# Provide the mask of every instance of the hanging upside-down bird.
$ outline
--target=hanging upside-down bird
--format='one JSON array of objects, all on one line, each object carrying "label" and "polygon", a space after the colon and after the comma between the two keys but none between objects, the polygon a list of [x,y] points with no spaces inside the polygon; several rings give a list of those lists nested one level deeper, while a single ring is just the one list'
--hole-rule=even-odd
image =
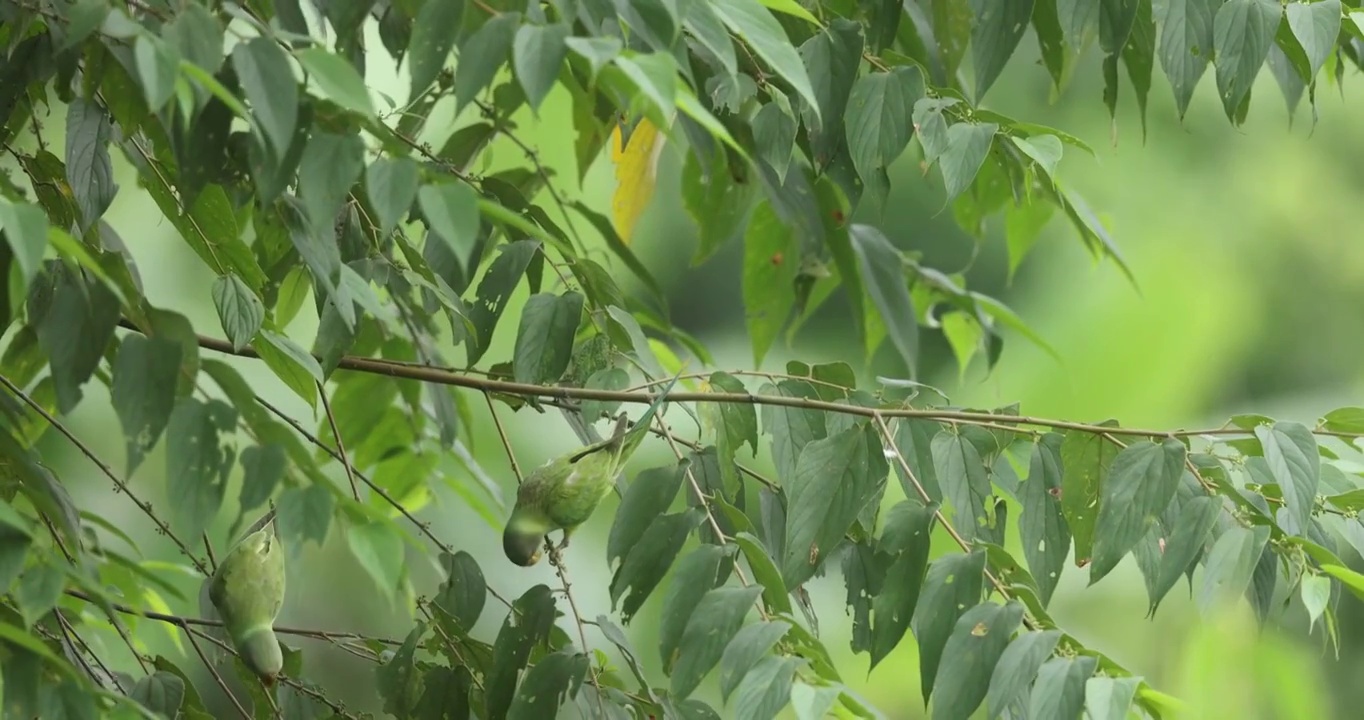
[{"label": "hanging upside-down bird", "polygon": [[272,685],[282,668],[283,655],[272,626],[283,604],[285,589],[284,549],[274,533],[273,522],[266,521],[247,534],[224,558],[209,581],[208,593],[210,601],[222,619],[225,629],[242,660],[267,686]]},{"label": "hanging upside-down bird", "polygon": [[558,549],[567,548],[571,533],[590,517],[600,502],[613,490],[616,473],[640,442],[638,434],[627,442],[628,417],[623,412],[619,417],[612,436],[608,439],[554,459],[532,471],[519,487],[515,506],[505,528],[503,538],[504,552],[511,561],[523,567],[534,566],[542,556],[541,546],[546,535],[553,530],[563,530],[563,538]]}]

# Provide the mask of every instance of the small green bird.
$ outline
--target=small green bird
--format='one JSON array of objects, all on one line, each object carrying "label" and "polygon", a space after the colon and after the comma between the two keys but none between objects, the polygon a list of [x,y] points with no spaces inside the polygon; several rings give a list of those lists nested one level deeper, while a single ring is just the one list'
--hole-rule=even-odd
[{"label": "small green bird", "polygon": [[284,549],[273,532],[273,523],[268,523],[244,537],[224,558],[210,580],[208,591],[209,599],[223,621],[224,627],[243,661],[268,686],[273,684],[283,665],[283,655],[272,626],[283,604],[285,593]]},{"label": "small green bird", "polygon": [[504,552],[513,563],[525,567],[534,566],[542,556],[541,545],[546,535],[553,530],[563,529],[563,538],[558,549],[567,548],[571,533],[591,516],[598,505],[614,488],[614,479],[620,467],[639,444],[640,434],[632,433],[627,443],[628,416],[622,412],[610,438],[554,459],[532,471],[519,487],[515,506],[504,530],[503,540]]}]

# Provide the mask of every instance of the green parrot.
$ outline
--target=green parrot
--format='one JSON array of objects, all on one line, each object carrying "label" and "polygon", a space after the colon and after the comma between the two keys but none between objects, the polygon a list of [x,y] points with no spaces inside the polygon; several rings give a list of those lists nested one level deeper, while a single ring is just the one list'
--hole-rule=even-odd
[{"label": "green parrot", "polygon": [[273,684],[283,665],[282,651],[273,629],[273,624],[283,604],[285,593],[285,550],[274,533],[272,511],[263,522],[258,522],[249,532],[223,559],[207,584],[209,599],[223,622],[225,630],[246,666],[268,686]]},{"label": "green parrot", "polygon": [[504,530],[503,538],[504,552],[513,563],[525,567],[534,566],[542,556],[541,546],[546,535],[553,530],[563,530],[563,538],[558,549],[567,548],[571,533],[591,516],[598,505],[615,487],[614,480],[617,472],[638,444],[643,433],[626,433],[629,422],[626,414],[622,412],[610,438],[554,459],[532,471],[519,486],[515,506]]}]

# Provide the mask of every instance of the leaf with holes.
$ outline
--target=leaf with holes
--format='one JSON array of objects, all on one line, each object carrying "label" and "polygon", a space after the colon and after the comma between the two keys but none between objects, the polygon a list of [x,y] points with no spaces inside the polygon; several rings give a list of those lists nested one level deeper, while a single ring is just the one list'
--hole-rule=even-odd
[{"label": "leaf with holes", "polygon": [[678,645],[677,656],[671,676],[671,694],[680,699],[689,696],[721,658],[727,644],[739,631],[745,617],[752,608],[762,589],[756,586],[743,587],[723,587],[709,591],[704,595],[689,619]]},{"label": "leaf with holes", "polygon": [[1145,440],[1128,445],[1113,460],[1106,480],[1102,488],[1095,528],[1094,552],[1090,575],[1090,585],[1105,577],[1147,532],[1169,505],[1178,487],[1186,456],[1185,446],[1175,438],[1167,438],[1159,444]]},{"label": "leaf with holes", "polygon": [[1022,619],[1024,606],[1015,600],[1001,606],[988,601],[970,608],[955,622],[942,654],[944,659],[938,669],[935,681],[932,718],[936,720],[965,720],[973,714],[986,696],[992,676],[1012,636]]},{"label": "leaf with holes", "polygon": [[911,626],[919,646],[922,695],[926,700],[930,698],[944,648],[957,621],[965,609],[976,606],[981,599],[986,556],[984,550],[975,550],[969,553],[947,555],[936,560],[930,565],[914,610]]}]

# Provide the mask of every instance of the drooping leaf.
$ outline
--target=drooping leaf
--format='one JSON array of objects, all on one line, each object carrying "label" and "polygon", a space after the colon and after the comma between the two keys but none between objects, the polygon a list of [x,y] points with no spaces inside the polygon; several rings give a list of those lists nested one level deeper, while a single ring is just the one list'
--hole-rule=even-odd
[{"label": "drooping leaf", "polygon": [[871,667],[873,668],[897,646],[910,626],[924,581],[931,541],[931,532],[938,508],[936,504],[924,505],[912,500],[907,500],[894,506],[887,515],[885,527],[876,550],[892,558],[871,605]]},{"label": "drooping leaf", "polygon": [[1257,564],[1269,538],[1269,527],[1257,526],[1250,528],[1236,526],[1227,529],[1216,541],[1204,561],[1205,571],[1196,598],[1200,612],[1206,616],[1220,603],[1241,597],[1249,586]]},{"label": "drooping leaf", "polygon": [[366,571],[384,596],[391,601],[404,571],[404,549],[402,539],[390,523],[375,521],[351,526],[347,533],[348,546],[361,567]]},{"label": "drooping leaf", "polygon": [[1023,632],[1003,650],[990,678],[985,702],[990,720],[1000,716],[1006,709],[1025,699],[1029,688],[1043,663],[1051,656],[1062,634],[1059,630]]},{"label": "drooping leaf", "polygon": [[686,699],[721,659],[726,645],[738,632],[744,619],[763,589],[756,586],[744,587],[723,587],[708,591],[701,599],[688,621],[678,645],[677,656],[671,676],[671,692],[674,697]]},{"label": "drooping leaf", "polygon": [[796,673],[805,663],[801,658],[786,656],[768,656],[762,658],[744,677],[733,694],[733,705],[735,716],[747,720],[773,720],[790,700],[793,681]]},{"label": "drooping leaf", "polygon": [[258,37],[234,46],[231,56],[233,65],[257,121],[273,153],[274,165],[279,165],[292,142],[298,117],[299,98],[297,85],[292,73],[280,71],[289,66],[288,56],[271,38]]},{"label": "drooping leaf", "polygon": [[904,271],[904,261],[899,251],[879,230],[867,225],[855,224],[850,227],[849,234],[866,290],[872,306],[881,314],[887,333],[911,377],[916,375],[918,352],[918,322],[914,304],[908,289]]},{"label": "drooping leaf", "polygon": [[1192,565],[1201,551],[1222,509],[1222,502],[1219,498],[1208,496],[1198,496],[1190,499],[1184,503],[1170,535],[1165,540],[1160,561],[1158,579],[1151,594],[1149,613],[1153,614],[1161,600]]},{"label": "drooping leaf", "polygon": [[1106,576],[1158,519],[1173,498],[1183,471],[1186,454],[1185,446],[1176,439],[1168,438],[1159,444],[1149,441],[1141,441],[1129,445],[1114,458],[1102,488],[1095,528],[1094,553],[1090,576],[1091,585]]},{"label": "drooping leaf", "polygon": [[946,198],[949,203],[970,186],[985,161],[999,126],[993,123],[956,123],[947,128],[946,146],[938,162],[946,190]]},{"label": "drooping leaf", "polygon": [[711,6],[726,26],[747,44],[813,108],[816,119],[823,120],[818,110],[818,100],[805,67],[795,49],[778,22],[757,0],[737,0]]},{"label": "drooping leaf", "polygon": [[1257,426],[1254,433],[1264,447],[1264,458],[1273,477],[1280,487],[1288,511],[1296,526],[1289,531],[1296,533],[1306,533],[1316,501],[1321,473],[1321,463],[1316,440],[1311,431],[1299,423],[1289,422],[1278,422],[1271,426]]},{"label": "drooping leaf", "polygon": [[1170,82],[1174,94],[1178,116],[1183,120],[1195,87],[1213,56],[1214,42],[1213,25],[1214,15],[1220,5],[1216,0],[1170,0],[1159,43],[1161,64]]},{"label": "drooping leaf", "polygon": [[1061,499],[1063,478],[1061,449],[1064,437],[1055,433],[1047,433],[1034,445],[1027,480],[1021,484],[1018,494],[1023,507],[1019,523],[1019,530],[1024,556],[1038,586],[1041,601],[1045,604],[1049,602],[1062,574],[1071,544],[1071,532],[1066,523]]},{"label": "drooping leaf", "polygon": [[460,111],[491,83],[500,67],[508,59],[514,39],[521,24],[520,12],[502,12],[491,18],[463,43],[459,52],[460,60],[456,65],[454,80],[454,91],[456,99],[456,112]]},{"label": "drooping leaf", "polygon": [[1074,540],[1076,567],[1085,567],[1092,559],[1095,526],[1098,510],[1100,489],[1105,483],[1111,464],[1119,449],[1100,435],[1075,431],[1067,432],[1061,447],[1062,469],[1062,509]]},{"label": "drooping leaf", "polygon": [[975,80],[975,98],[978,103],[992,85],[1006,65],[1026,30],[1033,13],[1033,0],[1024,0],[995,5],[986,0],[972,0],[971,6],[975,19],[972,29],[971,45]]},{"label": "drooping leaf", "polygon": [[113,170],[108,150],[113,128],[109,118],[97,104],[77,98],[67,107],[66,128],[66,178],[80,213],[79,226],[83,233],[93,226],[110,206],[118,189],[113,177]]},{"label": "drooping leaf", "polygon": [[612,578],[610,589],[613,606],[624,597],[620,604],[621,620],[628,623],[664,576],[684,544],[688,534],[704,519],[704,513],[694,508],[686,511],[664,515],[648,526],[638,542],[630,550]]},{"label": "drooping leaf", "polygon": [[408,212],[417,196],[419,184],[418,164],[408,158],[381,158],[369,165],[366,172],[365,183],[368,197],[376,212],[380,232],[385,235],[392,231]]},{"label": "drooping leaf", "polygon": [[215,307],[224,332],[234,349],[239,351],[247,346],[259,330],[264,319],[265,309],[259,297],[234,273],[216,278],[211,291]]},{"label": "drooping leaf", "polygon": [[637,474],[625,491],[611,527],[607,544],[607,560],[609,565],[625,557],[640,540],[650,526],[672,503],[682,485],[687,464],[680,464],[676,466],[649,468]]},{"label": "drooping leaf", "polygon": [[905,120],[924,93],[924,80],[919,70],[913,67],[899,67],[884,73],[877,72],[865,75],[856,82],[847,101],[846,137],[853,164],[877,207],[882,204],[889,189],[886,168],[902,154],[910,139],[913,129]]},{"label": "drooping leaf", "polygon": [[517,688],[516,694],[506,717],[510,720],[537,720],[551,714],[555,714],[582,682],[589,669],[588,657],[582,654],[559,651],[541,658],[526,674]]},{"label": "drooping leaf", "polygon": [[175,500],[171,507],[171,522],[185,537],[197,537],[216,515],[224,498],[227,476],[234,459],[233,451],[222,446],[219,434],[233,431],[236,425],[237,413],[232,406],[217,400],[202,402],[192,397],[184,397],[177,402],[170,416],[167,428],[167,494]]},{"label": "drooping leaf", "polygon": [[581,319],[584,300],[581,294],[570,291],[558,296],[548,293],[535,294],[528,299],[522,311],[513,358],[513,373],[516,382],[536,384],[554,384],[564,375],[572,355],[574,335]]},{"label": "drooping leaf", "polygon": [[1046,662],[1039,670],[1037,679],[1032,688],[1028,710],[1028,717],[1072,718],[1080,716],[1084,708],[1086,682],[1092,676],[1097,665],[1097,659],[1087,654],[1074,657],[1054,658]]},{"label": "drooping leaf", "polygon": [[569,26],[560,22],[549,25],[524,24],[517,30],[512,47],[512,63],[517,77],[526,95],[527,101],[533,111],[537,111],[545,97],[556,82],[567,51],[565,40],[570,34]]},{"label": "drooping leaf", "polygon": [[768,202],[761,202],[753,212],[744,239],[743,286],[745,318],[754,355],[754,366],[758,367],[785,325],[795,305],[794,283],[798,267],[798,247],[791,229],[785,225]]},{"label": "drooping leaf", "polygon": [[504,720],[514,701],[518,677],[525,668],[534,648],[548,641],[555,619],[555,601],[549,587],[543,584],[536,584],[515,601],[494,642],[492,654],[492,666],[485,679],[485,700],[488,717]]},{"label": "drooping leaf", "polygon": [[807,444],[801,452],[792,477],[787,481],[788,517],[781,568],[784,581],[788,588],[801,585],[813,575],[838,545],[858,515],[883,485],[888,468],[882,454],[871,454],[869,446],[879,447],[868,426],[855,426],[837,434]]},{"label": "drooping leaf", "polygon": [[986,696],[995,669],[1023,615],[1024,606],[1016,600],[1003,605],[986,602],[967,609],[955,623],[942,652],[943,661],[939,666],[933,687],[935,691],[932,718],[937,719],[970,718]]},{"label": "drooping leaf", "polygon": [[680,642],[689,621],[703,596],[717,585],[717,577],[722,561],[727,555],[726,549],[717,545],[703,544],[679,562],[663,602],[659,625],[659,650],[666,672],[675,664]]},{"label": "drooping leaf", "polygon": [[286,336],[263,329],[256,335],[259,340],[254,346],[261,359],[285,385],[311,405],[315,405],[318,387],[324,378],[322,369],[317,360]]},{"label": "drooping leaf", "polygon": [[914,612],[911,627],[919,646],[922,695],[926,700],[930,698],[944,649],[956,623],[965,610],[978,604],[981,599],[986,556],[984,550],[975,550],[969,553],[952,554],[942,557],[930,564]]},{"label": "drooping leaf", "polygon": [[446,1],[427,0],[422,2],[412,25],[412,35],[407,48],[406,57],[410,79],[408,101],[414,101],[429,88],[443,68],[456,40],[465,3],[461,1]]},{"label": "drooping leaf", "polygon": [[318,84],[325,95],[330,99],[343,107],[366,116],[374,116],[374,107],[364,80],[353,65],[343,57],[320,48],[307,48],[298,52],[297,57],[304,68]]},{"label": "drooping leaf", "polygon": [[160,338],[149,338],[139,335],[128,335],[121,343],[113,367],[112,403],[124,432],[127,450],[127,472],[130,476],[154,446],[168,423],[176,402],[177,374],[180,368],[181,348],[176,342]]},{"label": "drooping leaf", "polygon": [[782,621],[764,621],[744,626],[726,645],[720,661],[720,677],[721,696],[727,700],[744,679],[768,655],[771,650],[788,632],[790,625]]},{"label": "drooping leaf", "polygon": [[1240,124],[1236,119],[1266,58],[1283,15],[1282,5],[1271,0],[1227,0],[1216,12],[1213,22],[1213,33],[1218,91],[1227,117],[1235,124]]}]

